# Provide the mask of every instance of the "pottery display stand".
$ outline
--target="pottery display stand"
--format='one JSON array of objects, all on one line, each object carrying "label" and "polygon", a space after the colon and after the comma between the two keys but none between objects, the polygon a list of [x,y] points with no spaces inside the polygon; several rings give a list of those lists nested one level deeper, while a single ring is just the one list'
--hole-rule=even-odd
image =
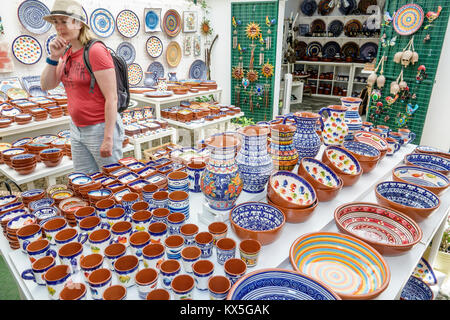
[{"label": "pottery display stand", "polygon": [[[142,158],[142,149],[141,145],[145,143],[146,143],[169,136],[171,137],[171,142],[175,144],[177,143],[177,133],[176,129],[172,128],[168,128],[166,129],[161,131],[153,134],[147,135],[137,138],[130,137],[129,139],[130,145],[131,143],[134,147],[134,155],[137,160],[141,160]],[[162,144],[161,142],[160,145]]]},{"label": "pottery display stand", "polygon": [[49,118],[44,121],[31,121],[30,123],[23,125],[19,125],[14,122],[9,126],[5,128],[0,128],[0,141],[2,141],[4,137],[11,136],[18,134],[20,134],[26,137],[25,133],[45,129],[51,128],[53,127],[66,125],[68,129],[70,121],[70,116],[63,116],[55,119]]}]

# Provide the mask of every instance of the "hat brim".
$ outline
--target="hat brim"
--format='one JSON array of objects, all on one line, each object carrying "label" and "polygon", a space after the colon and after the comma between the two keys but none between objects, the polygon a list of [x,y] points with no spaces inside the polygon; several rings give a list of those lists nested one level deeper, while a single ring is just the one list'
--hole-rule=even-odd
[{"label": "hat brim", "polygon": [[60,17],[62,16],[71,18],[80,22],[85,25],[88,29],[90,29],[89,25],[84,21],[76,17],[72,16],[68,14],[59,13],[57,14],[51,14],[43,17],[44,20],[50,23],[52,23],[52,22],[51,18],[56,17]]}]

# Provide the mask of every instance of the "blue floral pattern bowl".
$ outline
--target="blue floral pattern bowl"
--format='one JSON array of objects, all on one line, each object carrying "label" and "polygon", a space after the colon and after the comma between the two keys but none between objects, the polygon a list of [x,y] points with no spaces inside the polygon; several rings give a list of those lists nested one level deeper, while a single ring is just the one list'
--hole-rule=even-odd
[{"label": "blue floral pattern bowl", "polygon": [[438,156],[430,154],[412,153],[405,156],[404,160],[405,164],[418,166],[433,170],[443,174],[449,177],[450,171],[450,160],[443,157]]},{"label": "blue floral pattern bowl", "polygon": [[450,184],[450,179],[444,175],[436,171],[429,169],[421,167],[415,166],[400,166],[393,169],[392,174],[393,180],[396,181],[405,182],[417,185],[427,189],[438,195],[448,188]]},{"label": "blue floral pattern bowl", "polygon": [[423,281],[415,276],[411,276],[407,282],[401,293],[400,300],[433,300],[434,295],[430,287]]}]

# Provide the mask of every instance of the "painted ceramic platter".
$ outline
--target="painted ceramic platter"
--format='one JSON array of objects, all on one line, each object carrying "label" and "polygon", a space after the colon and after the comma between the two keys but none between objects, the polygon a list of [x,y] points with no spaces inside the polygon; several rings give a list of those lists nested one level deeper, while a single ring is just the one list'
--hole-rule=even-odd
[{"label": "painted ceramic platter", "polygon": [[344,149],[336,146],[328,146],[325,151],[327,157],[331,162],[335,166],[345,173],[352,175],[356,175],[360,173],[361,169],[360,165],[356,158]]},{"label": "painted ceramic platter", "polygon": [[340,231],[351,235],[367,243],[383,254],[399,254],[410,249],[422,239],[422,231],[415,221],[409,217],[395,210],[374,203],[356,202],[346,204],[342,205],[335,210],[334,215],[334,220]]},{"label": "painted ceramic platter", "polygon": [[151,32],[160,31],[160,16],[161,10],[160,8],[156,9],[150,9],[146,8],[144,11],[145,29],[146,32]]},{"label": "painted ceramic platter", "polygon": [[140,65],[136,63],[131,63],[133,64],[128,65],[128,79],[129,83],[131,86],[135,86],[139,84],[141,81],[143,77],[143,71]]},{"label": "painted ceramic platter", "polygon": [[140,29],[140,22],[138,17],[133,11],[129,10],[123,10],[117,15],[116,22],[117,29],[121,35],[128,38],[132,38],[136,36],[138,33]]},{"label": "painted ceramic platter", "polygon": [[346,23],[344,27],[345,33],[346,36],[351,37],[356,37],[361,32],[363,27],[361,22],[360,21],[356,19],[352,19]]},{"label": "painted ceramic platter", "polygon": [[50,46],[49,48],[51,42],[57,37],[57,34],[55,33],[53,34],[51,34],[46,40],[45,44],[45,48],[47,55],[50,55],[51,54],[50,50]]},{"label": "painted ceramic platter", "polygon": [[341,49],[341,56],[345,58],[345,57],[349,57],[356,58],[359,56],[359,45],[354,42],[348,42],[344,44]]},{"label": "painted ceramic platter", "polygon": [[112,35],[115,29],[115,20],[113,15],[106,9],[98,8],[91,13],[90,20],[90,25],[91,29],[94,33],[100,37],[106,38]]},{"label": "painted ceramic platter", "polygon": [[166,52],[166,58],[167,62],[170,67],[176,67],[180,63],[182,55],[182,50],[180,45],[175,41],[171,41],[167,47]]},{"label": "painted ceramic platter", "polygon": [[357,7],[356,1],[354,0],[340,0],[340,3],[339,10],[343,15],[347,15],[352,14],[353,10]]},{"label": "painted ceramic platter", "polygon": [[136,51],[133,45],[129,42],[123,42],[121,43],[120,43],[116,50],[116,54],[124,59],[125,61],[128,65],[133,63],[135,59],[136,55]]},{"label": "painted ceramic platter", "polygon": [[195,60],[191,65],[189,71],[189,76],[191,79],[202,80],[206,80],[207,78],[207,70],[205,62],[201,60]]},{"label": "painted ceramic platter", "polygon": [[307,48],[307,52],[306,52],[309,57],[314,57],[319,55],[322,50],[322,46],[320,43],[315,41],[310,43],[309,44]]},{"label": "painted ceramic platter", "polygon": [[326,285],[306,275],[297,273],[291,270],[278,269],[274,268],[257,270],[245,275],[238,280],[228,293],[227,300],[340,300],[339,296],[335,293]]},{"label": "painted ceramic platter", "polygon": [[407,36],[413,34],[419,30],[423,23],[424,19],[424,13],[422,7],[417,4],[410,3],[403,6],[398,9],[395,13],[392,21],[394,29],[399,35]]},{"label": "painted ceramic platter", "polygon": [[357,141],[365,143],[373,146],[379,150],[379,151],[383,151],[387,150],[387,142],[381,137],[373,133],[360,131],[361,132],[356,132],[354,135],[354,139]]},{"label": "painted ceramic platter", "polygon": [[290,249],[290,261],[293,267],[296,271],[321,281],[327,285],[343,299],[370,299],[377,296],[386,289],[390,280],[390,270],[388,265],[382,256],[373,248],[357,238],[347,235],[329,232],[313,232],[301,236],[294,241]]},{"label": "painted ceramic platter", "polygon": [[272,188],[280,197],[289,202],[293,204],[303,206],[307,206],[311,205],[315,202],[317,197],[314,188],[303,178],[293,173],[286,171],[278,171],[270,176],[268,183],[270,183]]},{"label": "painted ceramic platter", "polygon": [[412,153],[405,156],[404,163],[411,164],[436,171],[446,175],[450,172],[450,159],[446,159],[446,158],[435,155],[429,154],[416,153]]},{"label": "painted ceramic platter", "polygon": [[427,284],[431,286],[433,286],[437,284],[437,279],[433,270],[427,260],[422,257],[421,258],[414,271],[412,275],[418,278],[419,278]]},{"label": "painted ceramic platter", "polygon": [[6,93],[10,100],[18,99],[25,99],[29,97],[29,95],[26,90],[19,88],[10,88]]},{"label": "painted ceramic platter", "polygon": [[328,26],[328,32],[332,34],[334,37],[338,37],[342,34],[344,27],[343,23],[339,20],[333,20]]},{"label": "painted ceramic platter", "polygon": [[333,170],[319,160],[312,158],[306,157],[301,160],[301,164],[306,171],[316,180],[321,183],[329,187],[338,187],[340,184],[340,179]]},{"label": "painted ceramic platter", "polygon": [[164,78],[164,69],[163,65],[159,62],[155,61],[156,62],[151,63],[146,71],[151,72],[157,75],[156,79],[160,78]]},{"label": "painted ceramic platter", "polygon": [[19,5],[18,10],[18,16],[19,20],[24,27],[30,32],[36,34],[42,34],[46,32],[51,28],[51,24],[43,19],[43,17],[50,14],[50,10],[48,8],[43,2],[34,0],[26,0]]},{"label": "painted ceramic platter", "polygon": [[357,141],[353,141],[349,140],[351,141],[346,141],[343,143],[343,147],[348,150],[355,154],[361,155],[362,156],[366,156],[371,158],[375,158],[380,156],[380,151],[376,148],[368,144],[361,142]]},{"label": "painted ceramic platter", "polygon": [[157,58],[162,54],[163,50],[163,44],[161,40],[156,36],[153,36],[149,37],[146,43],[146,50],[149,55],[153,58]]},{"label": "painted ceramic platter", "polygon": [[151,98],[158,98],[169,97],[173,95],[173,92],[171,91],[154,91],[152,92],[145,92],[144,95]]},{"label": "painted ceramic platter", "polygon": [[436,171],[422,167],[414,166],[400,166],[393,169],[393,177],[398,179],[401,181],[411,183],[426,188],[447,188],[450,184],[449,178],[442,174]]},{"label": "painted ceramic platter", "polygon": [[360,47],[360,57],[365,60],[368,61],[370,61],[377,57],[378,49],[378,45],[375,43],[371,42],[367,42]]},{"label": "painted ceramic platter", "polygon": [[165,13],[163,21],[163,28],[167,35],[171,37],[174,37],[178,35],[181,30],[182,25],[181,21],[181,17],[177,11],[172,9],[170,9]]},{"label": "painted ceramic platter", "polygon": [[3,108],[1,111],[1,115],[5,117],[13,117],[20,114],[21,113],[20,109],[19,109],[15,107],[11,107],[9,108]]},{"label": "painted ceramic platter", "polygon": [[315,19],[311,24],[310,32],[315,33],[321,33],[326,31],[326,24],[324,20],[320,19]]},{"label": "painted ceramic platter", "polygon": [[12,51],[17,60],[22,63],[29,65],[37,63],[40,59],[42,55],[42,49],[41,45],[38,40],[31,36],[27,35],[21,35],[14,40],[12,44]]},{"label": "painted ceramic platter", "polygon": [[433,300],[434,296],[433,292],[429,285],[419,278],[412,275],[408,280],[401,293],[400,298],[402,300]]},{"label": "painted ceramic platter", "polygon": [[36,96],[34,97],[41,96],[47,96],[48,93],[41,88],[40,83],[40,76],[25,76],[27,77],[22,77],[22,83],[24,86],[25,90],[27,90],[30,96]]},{"label": "painted ceramic platter", "polygon": [[54,135],[41,135],[33,138],[33,143],[40,144],[49,144],[53,142],[54,140],[58,138],[58,136]]},{"label": "painted ceramic platter", "polygon": [[330,4],[331,0],[321,0],[318,5],[318,11],[320,15],[324,16],[330,14],[332,10],[333,12],[334,6],[332,5],[331,7]]},{"label": "painted ceramic platter", "polygon": [[341,49],[339,44],[337,42],[333,41],[326,42],[322,49],[322,56],[325,57],[329,58],[333,58],[338,54],[340,54]]},{"label": "painted ceramic platter", "polygon": [[312,16],[317,9],[317,4],[315,0],[304,0],[301,5],[300,8],[303,14],[304,14],[307,16]]}]

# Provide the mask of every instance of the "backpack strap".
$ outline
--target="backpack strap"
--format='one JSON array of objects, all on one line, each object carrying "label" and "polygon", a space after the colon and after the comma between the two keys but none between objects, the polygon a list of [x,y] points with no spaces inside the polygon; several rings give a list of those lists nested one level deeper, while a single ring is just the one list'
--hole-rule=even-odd
[{"label": "backpack strap", "polygon": [[89,59],[89,50],[92,46],[94,44],[97,42],[99,42],[103,44],[104,45],[102,41],[94,39],[92,41],[91,39],[85,47],[83,53],[83,60],[86,67],[91,78],[90,83],[90,93],[93,93],[96,80],[91,67]]}]

